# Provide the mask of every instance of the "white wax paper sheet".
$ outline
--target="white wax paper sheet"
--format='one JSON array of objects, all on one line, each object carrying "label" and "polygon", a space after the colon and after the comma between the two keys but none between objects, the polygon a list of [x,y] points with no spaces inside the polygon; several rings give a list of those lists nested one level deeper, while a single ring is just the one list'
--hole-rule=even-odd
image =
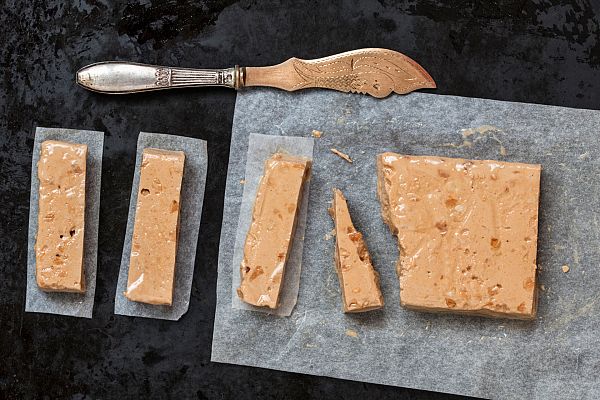
[{"label": "white wax paper sheet", "polygon": [[[417,93],[378,100],[371,97],[318,90],[293,93],[255,88],[238,93],[233,128],[220,248],[212,361],[217,361],[390,385],[498,399],[600,398],[600,204],[600,111]],[[398,257],[397,242],[382,221],[376,191],[375,156],[384,151],[410,154],[541,163],[542,167],[538,254],[539,309],[536,321],[499,320],[487,318],[425,313],[403,309],[399,304],[399,285],[394,266]],[[243,189],[238,180],[243,179],[249,134],[255,132],[289,136],[310,137],[313,129],[323,132],[315,141],[307,223],[302,262],[302,276],[296,309],[288,319],[231,309],[232,259]],[[361,228],[381,280],[381,289],[387,303],[383,309],[359,315],[344,315],[340,309],[340,292],[333,262],[334,239],[329,235],[334,225],[327,213],[333,186],[342,189],[352,206],[354,223]],[[351,165],[330,152],[331,147],[348,154],[354,161]],[[568,274],[562,271],[563,264],[570,267]]]}]

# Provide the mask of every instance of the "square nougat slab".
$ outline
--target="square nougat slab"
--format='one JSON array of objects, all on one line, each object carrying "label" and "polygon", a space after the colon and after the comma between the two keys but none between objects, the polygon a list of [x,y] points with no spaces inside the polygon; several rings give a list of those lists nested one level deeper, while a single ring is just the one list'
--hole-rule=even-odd
[{"label": "square nougat slab", "polygon": [[536,283],[536,262],[538,227],[538,211],[541,165],[407,155],[384,153],[377,157],[378,191],[384,220],[398,239],[400,254],[397,269],[400,281],[400,302],[404,307],[427,311],[460,312],[488,316],[527,319],[535,317],[537,300]]}]

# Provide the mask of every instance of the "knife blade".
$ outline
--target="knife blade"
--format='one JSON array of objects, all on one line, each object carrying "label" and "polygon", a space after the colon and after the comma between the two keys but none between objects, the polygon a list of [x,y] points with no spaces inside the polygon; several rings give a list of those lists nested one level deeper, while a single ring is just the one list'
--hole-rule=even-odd
[{"label": "knife blade", "polygon": [[317,59],[305,60],[293,57],[278,65],[259,67],[236,67],[223,69],[197,69],[160,66],[118,61],[101,62],[85,66],[76,73],[76,82],[87,89],[103,93],[120,94],[185,87],[220,86],[238,89],[261,86],[272,87],[288,91],[294,91],[309,88],[323,88],[346,92],[366,94],[379,98],[385,97],[392,93],[403,94],[423,88],[436,88],[435,82],[425,69],[406,55],[392,50],[377,48],[364,48]]}]

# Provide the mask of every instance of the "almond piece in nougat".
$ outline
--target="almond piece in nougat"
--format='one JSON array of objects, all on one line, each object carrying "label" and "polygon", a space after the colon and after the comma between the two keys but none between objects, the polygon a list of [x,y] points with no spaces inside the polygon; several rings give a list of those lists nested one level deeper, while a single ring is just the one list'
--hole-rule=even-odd
[{"label": "almond piece in nougat", "polygon": [[384,220],[398,240],[400,256],[397,266],[400,283],[401,303],[404,307],[427,311],[457,312],[496,317],[530,319],[535,317],[537,301],[536,278],[536,261],[538,230],[538,209],[541,165],[420,156],[408,156],[384,152],[377,157],[378,191]]},{"label": "almond piece in nougat", "polygon": [[173,300],[180,207],[180,197],[185,161],[185,152],[147,148],[143,152],[140,170],[138,192],[127,285],[125,296],[132,301],[158,305],[171,305]]},{"label": "almond piece in nougat", "polygon": [[36,280],[39,288],[45,291],[83,293],[85,289],[85,282],[83,256],[84,252],[86,170],[87,145],[49,140],[41,143],[41,152],[38,164],[39,194],[38,227],[35,246],[36,262]]},{"label": "almond piece in nougat", "polygon": [[298,212],[300,206],[304,184],[310,173],[310,160],[298,157],[277,153],[266,161],[263,175],[257,190],[252,217],[252,222],[248,231],[244,247],[244,256],[240,267],[241,283],[237,291],[239,298],[249,304],[274,309],[278,307],[281,289],[285,271],[285,267],[292,244]]},{"label": "almond piece in nougat", "polygon": [[336,242],[335,249],[335,265],[341,288],[344,312],[348,313],[369,311],[383,307],[384,303],[383,297],[379,287],[379,277],[373,266],[367,247],[361,234],[355,228],[352,222],[346,199],[340,190],[334,189],[333,204],[329,211],[334,221]]}]

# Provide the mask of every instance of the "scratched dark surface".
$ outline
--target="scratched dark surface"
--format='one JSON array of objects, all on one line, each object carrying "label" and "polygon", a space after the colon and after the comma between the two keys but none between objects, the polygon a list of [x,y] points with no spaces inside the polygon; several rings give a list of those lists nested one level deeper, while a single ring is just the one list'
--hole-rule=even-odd
[{"label": "scratched dark surface", "polygon": [[[402,51],[422,64],[439,83],[437,93],[600,109],[600,1],[457,1],[444,3],[440,1],[330,1],[316,2],[280,1],[165,1],[161,2],[92,0],[71,2],[0,0],[0,277],[0,398],[199,398],[366,398],[443,399],[455,396],[213,363],[209,362],[214,312],[218,244],[235,93],[224,89],[189,90],[123,97],[92,94],[75,86],[72,75],[81,66],[96,61],[114,59],[195,67],[274,64],[293,56],[313,58],[361,47],[386,47]],[[165,132],[207,139],[210,161],[190,309],[179,322],[140,319],[113,315],[114,292],[125,230],[137,135],[139,131]],[[48,315],[24,313],[25,275],[31,153],[35,126],[64,127],[106,131],[103,167],[97,285],[93,320]]]}]

